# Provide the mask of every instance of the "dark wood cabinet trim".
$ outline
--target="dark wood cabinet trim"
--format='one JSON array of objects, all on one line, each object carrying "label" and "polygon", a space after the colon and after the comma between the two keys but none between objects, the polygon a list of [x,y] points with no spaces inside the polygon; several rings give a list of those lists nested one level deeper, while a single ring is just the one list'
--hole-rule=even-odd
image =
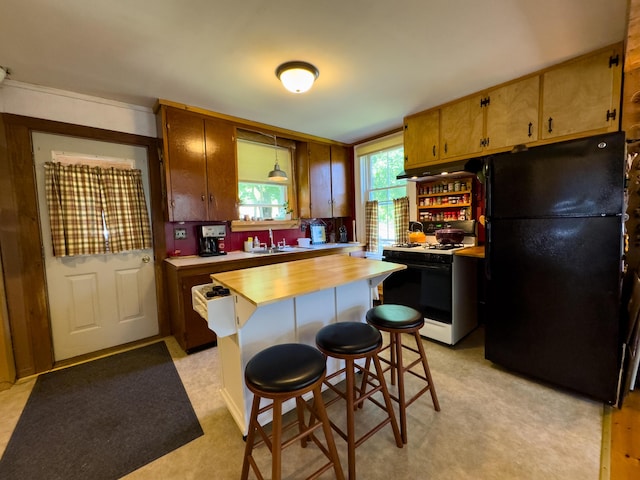
[{"label": "dark wood cabinet trim", "polygon": [[0,241],[10,326],[17,374],[18,378],[50,370],[54,365],[49,313],[46,290],[46,279],[41,247],[42,243],[39,221],[35,177],[32,155],[31,133],[35,131],[145,147],[148,151],[151,194],[151,212],[153,225],[156,289],[160,335],[164,336],[170,333],[168,322],[165,290],[162,264],[166,256],[161,182],[157,139],[148,137],[5,113],[0,115],[0,211]]}]

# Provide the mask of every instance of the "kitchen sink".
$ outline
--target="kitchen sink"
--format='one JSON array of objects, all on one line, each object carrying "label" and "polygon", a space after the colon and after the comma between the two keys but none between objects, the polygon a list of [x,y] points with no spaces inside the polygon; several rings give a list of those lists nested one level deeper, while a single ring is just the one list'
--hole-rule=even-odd
[{"label": "kitchen sink", "polygon": [[259,254],[272,254],[292,252],[296,250],[296,248],[294,247],[287,247],[283,248],[279,247],[273,247],[275,248],[270,248],[254,250],[253,249],[252,253]]}]

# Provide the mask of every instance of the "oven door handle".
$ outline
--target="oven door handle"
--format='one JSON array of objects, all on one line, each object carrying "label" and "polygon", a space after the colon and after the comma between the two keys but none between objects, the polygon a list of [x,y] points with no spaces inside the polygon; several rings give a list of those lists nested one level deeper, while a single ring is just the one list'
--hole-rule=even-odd
[{"label": "oven door handle", "polygon": [[407,268],[411,268],[420,270],[433,271],[451,271],[451,264],[441,264],[433,265],[419,264],[415,264],[401,263],[407,266]]}]

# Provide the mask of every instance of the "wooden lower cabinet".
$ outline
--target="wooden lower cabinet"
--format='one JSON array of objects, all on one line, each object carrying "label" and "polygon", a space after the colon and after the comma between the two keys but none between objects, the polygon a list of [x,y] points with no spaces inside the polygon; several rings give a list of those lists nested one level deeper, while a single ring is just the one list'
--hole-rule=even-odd
[{"label": "wooden lower cabinet", "polygon": [[339,254],[355,254],[363,250],[364,244],[352,244],[348,246],[341,246],[295,251],[291,253],[268,255],[258,255],[236,259],[232,259],[232,253],[228,254],[229,260],[215,261],[204,263],[197,261],[190,265],[187,259],[167,259],[164,265],[169,307],[171,331],[178,343],[185,352],[190,353],[206,347],[215,345],[217,341],[215,333],[208,328],[208,322],[192,309],[191,287],[211,283],[211,274],[271,264],[280,263],[314,257]]},{"label": "wooden lower cabinet", "polygon": [[185,352],[190,353],[199,348],[215,345],[217,338],[215,333],[209,329],[207,323],[192,307],[191,288],[196,285],[211,283],[210,273],[192,274],[171,268],[167,268],[167,280],[169,296],[171,330],[178,343]]}]

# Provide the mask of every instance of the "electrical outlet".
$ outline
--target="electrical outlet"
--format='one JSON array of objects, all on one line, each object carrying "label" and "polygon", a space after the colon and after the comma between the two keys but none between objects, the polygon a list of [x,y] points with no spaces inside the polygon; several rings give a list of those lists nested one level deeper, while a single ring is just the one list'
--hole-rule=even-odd
[{"label": "electrical outlet", "polygon": [[174,238],[177,239],[186,239],[187,237],[187,235],[186,228],[175,228],[174,231]]}]

